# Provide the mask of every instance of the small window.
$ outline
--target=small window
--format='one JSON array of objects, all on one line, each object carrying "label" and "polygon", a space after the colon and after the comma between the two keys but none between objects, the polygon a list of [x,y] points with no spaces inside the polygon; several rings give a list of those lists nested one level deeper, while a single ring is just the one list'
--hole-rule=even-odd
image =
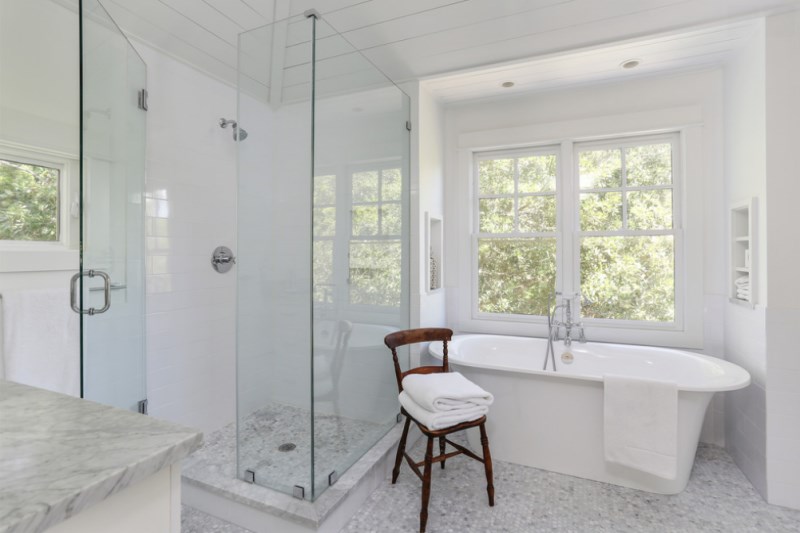
[{"label": "small window", "polygon": [[399,307],[401,299],[402,275],[402,195],[402,177],[401,168],[391,168],[364,169],[351,175],[352,204],[349,255],[350,304],[387,307]]},{"label": "small window", "polygon": [[314,287],[313,296],[315,302],[330,304],[334,303],[334,244],[336,235],[337,215],[336,202],[337,190],[336,183],[338,177],[334,174],[327,174],[314,177],[313,248],[313,283]]},{"label": "small window", "polygon": [[557,203],[557,155],[554,151],[502,154],[481,154],[477,160],[477,230],[477,254],[478,312],[483,313],[527,315],[545,315],[548,298],[555,286],[557,243],[556,211]]},{"label": "small window", "polygon": [[0,241],[55,242],[59,240],[59,206],[61,169],[11,158],[0,157]]},{"label": "small window", "polygon": [[580,292],[586,300],[582,308],[582,316],[589,318],[670,323],[675,321],[675,243],[673,193],[673,138],[658,141],[599,146],[581,146],[578,151],[579,219]]}]

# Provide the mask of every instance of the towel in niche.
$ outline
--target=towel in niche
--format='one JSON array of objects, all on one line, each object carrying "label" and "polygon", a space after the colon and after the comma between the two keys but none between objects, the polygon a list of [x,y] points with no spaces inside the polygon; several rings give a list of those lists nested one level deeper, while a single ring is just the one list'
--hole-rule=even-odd
[{"label": "towel in niche", "polygon": [[604,439],[606,460],[671,480],[677,478],[677,426],[678,392],[677,383],[620,376],[604,375]]},{"label": "towel in niche", "polygon": [[457,372],[449,372],[447,373],[417,374],[406,375],[402,383],[404,391],[420,406],[425,409],[432,412],[455,410],[477,406],[489,406],[493,401],[493,395],[486,391]]}]

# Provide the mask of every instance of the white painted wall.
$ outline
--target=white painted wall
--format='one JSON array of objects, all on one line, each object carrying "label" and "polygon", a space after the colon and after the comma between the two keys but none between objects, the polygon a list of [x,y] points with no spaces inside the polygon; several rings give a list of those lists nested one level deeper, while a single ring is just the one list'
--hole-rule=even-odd
[{"label": "white painted wall", "polygon": [[210,431],[235,420],[235,302],[236,270],[222,275],[211,269],[210,258],[215,246],[226,245],[236,250],[236,147],[229,130],[222,130],[218,124],[219,117],[234,118],[236,111],[236,90],[138,42],[134,45],[146,61],[148,72],[149,110],[147,114],[146,211],[145,225],[146,267],[147,386],[150,412],[153,416]]},{"label": "white painted wall", "polygon": [[[458,265],[470,260],[469,251],[460,235],[464,230],[453,223],[468,220],[463,211],[470,209],[466,187],[470,176],[464,176],[459,165],[460,150],[468,145],[502,146],[512,144],[522,145],[550,140],[558,142],[562,135],[608,135],[634,131],[676,127],[682,129],[692,145],[687,151],[688,187],[691,192],[685,194],[687,241],[699,257],[687,266],[694,270],[702,262],[702,277],[700,287],[702,312],[696,313],[701,324],[689,323],[698,328],[703,353],[723,357],[722,315],[727,285],[720,273],[725,268],[724,217],[722,162],[722,72],[714,70],[653,78],[644,78],[625,82],[473,102],[450,106],[446,112],[446,153],[447,159],[445,215],[450,224],[446,225],[446,253],[447,319],[454,329],[469,331],[472,326],[459,321],[460,311],[470,304],[464,292],[459,290]],[[703,434],[703,441],[722,443],[722,401],[718,398],[709,410]],[[687,116],[681,119],[674,111],[662,117],[663,110],[683,109]],[[521,332],[508,329],[507,334],[533,334],[532,329]],[[588,129],[577,131],[584,124]]]},{"label": "white painted wall", "polygon": [[[767,294],[767,261],[763,246],[766,241],[766,190],[765,41],[764,25],[761,23],[746,45],[725,67],[724,99],[725,113],[724,141],[725,207],[726,242],[730,233],[728,207],[734,203],[756,196],[758,205],[758,241],[762,248],[757,255],[758,276],[754,283],[758,301],[754,310],[726,301],[724,305],[724,346],[727,359],[746,368],[752,375],[751,387],[726,394],[725,436],[727,448],[740,467],[761,493],[766,496],[766,368],[765,309]],[[726,265],[721,276],[727,280],[729,260],[726,244]]]},{"label": "white painted wall", "polygon": [[800,445],[800,355],[795,335],[800,322],[800,283],[796,275],[800,252],[800,242],[796,237],[796,200],[800,192],[796,168],[797,124],[800,119],[800,105],[796,99],[800,89],[800,70],[795,59],[800,52],[800,14],[791,12],[766,18],[749,42],[726,68],[725,98],[726,136],[726,198],[729,203],[756,196],[758,204],[758,304],[753,310],[727,302],[725,313],[725,346],[727,357],[751,371],[754,383],[748,388],[728,395],[726,410],[726,443],[734,459],[763,496],[771,503],[800,509],[800,465],[796,451]]},{"label": "white painted wall", "polygon": [[[79,148],[78,20],[76,14],[52,2],[14,2],[0,2],[0,152],[4,145],[17,147],[32,155],[41,150],[58,154],[63,157],[77,161]],[[78,269],[77,224],[72,232],[65,227],[70,241],[65,249],[55,245],[53,252],[39,251],[32,253],[0,247],[0,295],[5,290],[20,290],[50,288],[67,288],[70,276]],[[77,169],[73,167],[72,188],[77,191],[78,180]],[[73,191],[67,191],[67,197],[72,196]]]},{"label": "white painted wall", "polygon": [[[11,159],[18,157],[62,165],[60,212],[60,242],[31,244],[0,242],[0,378],[20,380],[28,384],[74,394],[78,394],[79,337],[77,316],[66,306],[70,278],[78,269],[78,219],[69,214],[70,201],[77,193],[79,181],[77,156],[79,149],[78,19],[75,14],[50,2],[0,1],[0,154]],[[41,324],[59,324],[73,331],[51,334],[65,344],[58,361],[44,369],[30,367],[44,355],[5,361],[15,351],[10,349],[4,354],[4,340],[13,337],[4,335],[4,311],[8,312],[9,292],[54,289],[61,293],[62,306],[51,306],[41,318]],[[38,333],[46,337],[50,332],[40,325]]]},{"label": "white painted wall", "polygon": [[768,305],[766,313],[767,413],[767,462],[768,502],[800,509],[800,457],[797,452],[800,447],[800,349],[797,342],[797,333],[800,326],[800,278],[797,273],[800,262],[800,240],[797,229],[797,203],[800,196],[800,182],[797,164],[798,128],[800,121],[800,63],[800,12],[795,12],[767,17],[766,22],[766,85],[766,223],[768,231],[766,240],[768,287]]},{"label": "white painted wall", "polygon": [[[676,129],[681,130],[687,140],[687,150],[684,155],[687,172],[683,196],[685,219],[687,268],[694,273],[695,287],[687,287],[686,298],[702,295],[695,307],[687,306],[697,316],[685,320],[687,338],[669,339],[663,334],[639,333],[654,337],[649,343],[672,342],[677,346],[702,346],[706,353],[722,356],[721,310],[727,284],[718,276],[724,264],[722,177],[721,166],[721,71],[706,72],[634,80],[625,82],[454,105],[448,108],[446,138],[447,162],[445,214],[450,223],[446,227],[446,258],[447,314],[449,322],[462,332],[491,327],[494,333],[531,335],[547,327],[516,323],[494,323],[490,326],[471,319],[469,284],[470,245],[462,226],[469,224],[471,208],[468,169],[471,162],[470,150],[559,142],[563,139]],[[597,330],[594,339],[613,340],[598,337],[609,333]]]},{"label": "white painted wall", "polygon": [[445,312],[446,285],[436,291],[429,291],[428,264],[429,251],[426,247],[424,236],[427,230],[424,226],[426,212],[432,217],[441,219],[445,228],[449,221],[444,216],[444,185],[445,163],[444,110],[442,106],[426,89],[423,82],[420,86],[418,97],[419,115],[417,120],[419,149],[419,221],[421,229],[419,254],[420,260],[417,266],[420,278],[419,297],[419,324],[423,327],[445,327],[447,323]]}]

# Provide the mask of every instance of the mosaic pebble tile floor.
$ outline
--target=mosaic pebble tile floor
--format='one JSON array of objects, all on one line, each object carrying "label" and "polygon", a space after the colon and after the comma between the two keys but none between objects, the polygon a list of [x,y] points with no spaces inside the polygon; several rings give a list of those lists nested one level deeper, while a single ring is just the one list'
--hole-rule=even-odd
[{"label": "mosaic pebble tile floor", "polygon": [[[688,487],[684,492],[673,496],[657,495],[494,460],[496,507],[488,508],[483,465],[463,456],[448,460],[446,469],[434,468],[427,531],[431,533],[503,532],[666,533],[722,532],[729,533],[783,533],[800,532],[800,512],[766,504],[722,447],[701,445]],[[388,481],[374,492],[342,531],[348,533],[418,531],[420,496],[420,482],[404,463],[396,486]],[[410,455],[421,460],[424,453],[421,440]]]},{"label": "mosaic pebble tile floor", "polygon": [[[284,405],[272,404],[249,415],[243,421],[241,456],[243,464],[250,465],[261,485],[281,488],[290,494],[293,485],[305,486],[309,490],[311,473],[310,430],[310,415],[308,410]],[[315,419],[316,440],[315,445],[316,476],[319,484],[327,484],[327,477],[331,470],[343,471],[363,455],[360,447],[367,443],[375,443],[388,431],[389,426],[341,417],[318,415]],[[209,476],[231,469],[236,457],[236,424],[233,423],[206,436],[203,447],[191,457],[185,465],[184,472],[189,471],[194,478],[212,480]],[[206,475],[193,466],[200,461],[213,466],[214,471]],[[278,451],[279,446],[292,442],[296,447],[288,451]]]},{"label": "mosaic pebble tile floor", "polygon": [[181,533],[251,533],[250,531],[224,521],[188,506],[182,506],[181,521]]},{"label": "mosaic pebble tile floor", "polygon": [[[671,496],[653,494],[498,461],[494,461],[496,504],[492,509],[486,503],[485,480],[482,465],[463,456],[448,461],[446,470],[434,467],[428,525],[429,533],[511,532],[518,533],[562,532],[567,533],[800,533],[800,512],[765,503],[723,448],[701,445],[689,484],[683,493]],[[391,485],[388,478],[366,501],[342,531],[346,533],[384,533],[417,531],[420,499],[420,482],[404,463],[397,485]],[[248,531],[185,506],[182,521],[183,533],[249,533]],[[209,436],[203,453],[215,454],[222,446],[228,455],[235,442],[235,430],[229,428]],[[271,436],[265,445],[271,448],[284,441],[291,422],[267,416],[275,430],[261,429]],[[423,458],[423,449],[421,440],[412,451],[412,457]],[[465,443],[463,436],[457,436],[460,442]]]},{"label": "mosaic pebble tile floor", "polygon": [[[311,455],[310,442],[311,422],[309,410],[275,404],[258,410],[245,418],[243,423],[241,456],[242,464],[250,464],[261,484],[267,486],[286,485],[286,490],[290,492],[293,485],[309,486],[311,474]],[[336,416],[316,415],[315,420],[315,471],[318,484],[327,485],[327,475],[333,470],[343,471],[362,455],[364,443],[374,444],[389,428],[373,423]],[[286,443],[295,444],[295,448],[286,452],[277,451],[280,445]]]}]

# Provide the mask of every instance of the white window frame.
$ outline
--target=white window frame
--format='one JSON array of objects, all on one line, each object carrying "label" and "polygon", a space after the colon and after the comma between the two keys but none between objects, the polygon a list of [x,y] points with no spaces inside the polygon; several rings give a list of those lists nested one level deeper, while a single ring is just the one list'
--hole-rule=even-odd
[{"label": "white window frame", "polygon": [[[556,242],[556,287],[560,287],[563,261],[562,252],[563,244],[562,233],[559,229],[562,210],[560,178],[561,173],[562,157],[559,145],[547,145],[473,153],[472,192],[471,262],[471,313],[473,319],[498,321],[546,323],[545,317],[510,313],[506,314],[482,312],[479,308],[478,239],[495,237],[502,238],[554,238]],[[518,171],[514,172],[515,187],[513,193],[515,229],[511,234],[501,234],[481,233],[479,227],[480,199],[495,196],[495,195],[481,195],[479,191],[479,161],[505,158],[518,158],[549,154],[556,155],[556,186],[555,193],[525,193],[521,196],[554,196],[556,203],[556,230],[552,232],[532,232],[522,233],[518,232],[518,203],[520,195],[518,191]],[[510,195],[496,195],[500,197],[506,197]]]},{"label": "white window frame", "polygon": [[0,272],[17,272],[71,270],[77,269],[79,237],[77,227],[73,220],[77,220],[77,215],[73,217],[73,212],[78,209],[78,195],[79,163],[76,155],[35,147],[3,142],[0,146],[0,158],[27,164],[59,169],[58,232],[58,241],[32,241],[0,240]]},{"label": "white window frame", "polygon": [[[340,226],[340,203],[339,199],[340,189],[340,176],[335,170],[329,169],[317,169],[314,178],[315,182],[312,186],[316,184],[316,179],[322,177],[333,177],[334,181],[334,196],[333,203],[321,204],[314,203],[311,210],[326,208],[333,208],[335,211],[335,215],[334,231],[333,235],[318,235],[313,231],[312,246],[318,242],[328,241],[332,243],[332,282],[330,286],[330,297],[333,302],[337,301],[336,286],[337,288],[337,272],[338,268],[336,244],[336,236]],[[330,305],[330,302],[314,300],[314,303],[323,306]]]},{"label": "white window frame", "polygon": [[[586,326],[597,326],[630,329],[645,329],[679,331],[683,330],[684,314],[685,270],[678,266],[684,264],[682,221],[683,204],[682,199],[683,167],[681,161],[681,138],[677,131],[669,134],[622,137],[597,141],[589,141],[574,143],[572,147],[572,204],[574,208],[569,226],[564,228],[565,234],[571,242],[572,256],[571,279],[560,289],[566,294],[576,294],[580,292],[580,246],[581,236],[634,236],[673,235],[674,265],[674,322],[668,322],[586,318],[581,316],[580,301],[575,300],[577,314]],[[625,148],[658,143],[671,145],[672,169],[672,186],[655,186],[627,187],[625,172],[622,173],[620,187],[606,189],[602,191],[623,192],[623,227],[627,221],[627,211],[624,201],[624,192],[634,190],[651,190],[668,189],[672,190],[672,230],[633,230],[625,229],[613,231],[581,231],[580,226],[580,193],[598,192],[600,189],[580,189],[579,178],[579,151],[587,149],[620,148],[624,152]]]},{"label": "white window frame", "polygon": [[[557,286],[564,292],[576,286],[579,272],[578,242],[565,241],[565,232],[571,232],[576,226],[579,214],[577,202],[574,210],[566,206],[580,194],[576,169],[574,144],[609,142],[618,146],[626,142],[638,144],[644,139],[677,138],[677,145],[673,145],[673,230],[675,234],[675,322],[667,323],[595,319],[584,321],[589,341],[645,344],[689,348],[703,348],[703,195],[702,174],[707,171],[703,150],[704,137],[702,127],[695,122],[685,126],[678,125],[696,111],[677,107],[673,113],[662,112],[667,122],[674,118],[678,121],[675,126],[651,130],[619,131],[580,136],[580,124],[571,124],[566,129],[573,130],[570,137],[554,138],[539,134],[545,132],[537,127],[462,134],[459,138],[458,167],[470,180],[456,180],[453,185],[469,182],[469,186],[456,194],[466,202],[454,207],[459,218],[468,230],[463,233],[457,279],[465,284],[451,294],[448,305],[456,313],[454,325],[459,332],[546,336],[546,317],[534,317],[523,315],[504,315],[476,316],[473,310],[477,308],[477,253],[473,228],[477,227],[477,216],[475,184],[477,173],[475,155],[490,151],[502,153],[503,147],[492,139],[503,139],[508,151],[533,150],[555,145],[560,146],[557,221],[559,228]],[[568,280],[562,278],[564,264],[571,264],[573,274]],[[521,141],[522,136],[540,137],[532,143]],[[646,122],[649,117],[643,114],[634,118]],[[693,228],[691,234],[685,234],[687,223]],[[687,187],[687,175],[695,176]]]},{"label": "white window frame", "polygon": [[[395,159],[370,162],[364,162],[348,166],[346,176],[345,192],[349,209],[345,218],[346,225],[347,245],[345,252],[346,261],[345,268],[345,302],[352,313],[366,313],[367,315],[396,314],[398,307],[353,303],[351,299],[350,258],[350,248],[353,241],[396,241],[403,247],[403,233],[406,216],[403,216],[406,205],[402,193],[399,200],[384,201],[382,197],[382,174],[383,170],[399,169],[400,173],[401,183],[404,178],[403,160]],[[353,209],[359,206],[374,206],[378,209],[379,223],[379,234],[371,236],[353,236]],[[356,173],[379,171],[378,200],[374,202],[355,202],[353,198],[353,177]],[[381,207],[385,204],[396,204],[400,206],[401,212],[401,223],[400,234],[394,235],[380,235]],[[401,308],[403,299],[401,283]]]}]

